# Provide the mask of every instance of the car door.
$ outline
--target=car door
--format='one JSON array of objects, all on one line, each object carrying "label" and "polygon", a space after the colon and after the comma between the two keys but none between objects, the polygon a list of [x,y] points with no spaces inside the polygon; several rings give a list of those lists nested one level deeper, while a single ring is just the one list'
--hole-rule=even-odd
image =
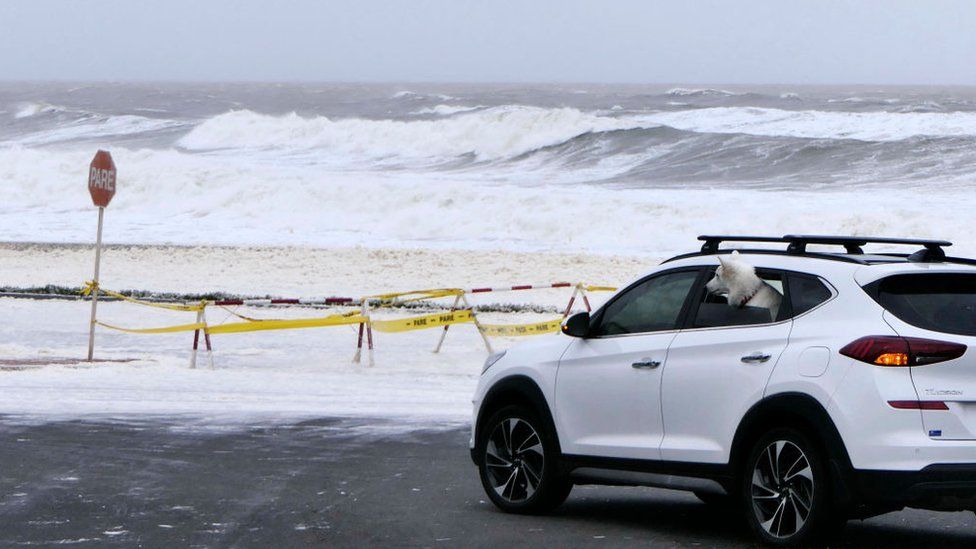
[{"label": "car door", "polygon": [[700,282],[702,268],[684,268],[655,274],[632,285],[609,301],[591,320],[591,336],[574,340],[560,360],[555,387],[555,414],[563,452],[568,454],[639,459],[660,459],[659,448],[663,431],[659,398],[661,375],[667,361],[667,350],[687,310],[691,293]]},{"label": "car door", "polygon": [[[675,336],[668,353],[668,364],[663,373],[661,402],[665,435],[661,445],[661,459],[687,462],[726,463],[729,457],[731,442],[740,420],[752,405],[761,400],[769,377],[787,345],[792,325],[789,300],[786,296],[775,313],[753,307],[732,307],[700,288],[689,313],[685,328]],[[781,294],[785,294],[782,271],[757,270],[757,274]]]}]

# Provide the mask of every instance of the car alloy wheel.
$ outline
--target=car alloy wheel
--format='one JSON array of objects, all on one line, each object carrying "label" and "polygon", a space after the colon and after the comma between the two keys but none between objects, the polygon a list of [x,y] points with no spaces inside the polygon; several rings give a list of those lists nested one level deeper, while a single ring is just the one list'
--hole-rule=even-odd
[{"label": "car alloy wheel", "polygon": [[516,503],[527,501],[538,490],[545,471],[546,462],[544,446],[538,432],[525,420],[518,418],[507,418],[498,423],[489,436],[485,449],[485,465],[491,486],[497,495],[507,502]]},{"label": "car alloy wheel", "polygon": [[813,468],[810,459],[798,445],[788,440],[775,440],[769,444],[760,452],[752,470],[751,495],[752,508],[759,525],[771,537],[780,539],[789,538],[796,535],[810,519],[814,498],[815,485]]}]

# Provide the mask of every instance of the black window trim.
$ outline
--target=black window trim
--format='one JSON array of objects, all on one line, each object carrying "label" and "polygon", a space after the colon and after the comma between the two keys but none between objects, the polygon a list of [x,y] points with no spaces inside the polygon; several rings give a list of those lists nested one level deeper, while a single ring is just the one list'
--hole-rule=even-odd
[{"label": "black window trim", "polygon": [[591,315],[590,330],[593,331],[601,322],[606,309],[629,291],[651,279],[681,272],[697,272],[697,276],[692,285],[692,291],[688,292],[678,316],[676,324],[674,329],[622,334],[596,335],[588,337],[588,339],[605,339],[621,337],[629,337],[656,334],[675,333],[681,330],[686,323],[694,300],[692,296],[699,296],[698,289],[703,287],[707,279],[706,274],[709,270],[709,265],[696,265],[669,269],[652,273],[639,279],[618,292],[609,300],[601,306]]}]

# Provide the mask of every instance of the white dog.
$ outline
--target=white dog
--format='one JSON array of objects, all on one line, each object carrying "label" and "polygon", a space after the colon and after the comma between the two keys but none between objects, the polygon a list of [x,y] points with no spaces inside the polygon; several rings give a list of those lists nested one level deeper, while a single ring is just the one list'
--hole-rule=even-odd
[{"label": "white dog", "polygon": [[775,319],[782,300],[782,295],[773,287],[758,277],[753,266],[741,260],[737,251],[733,251],[728,259],[718,256],[720,265],[716,270],[715,275],[706,285],[707,291],[711,294],[726,294],[730,307],[763,307],[769,309],[772,319]]}]

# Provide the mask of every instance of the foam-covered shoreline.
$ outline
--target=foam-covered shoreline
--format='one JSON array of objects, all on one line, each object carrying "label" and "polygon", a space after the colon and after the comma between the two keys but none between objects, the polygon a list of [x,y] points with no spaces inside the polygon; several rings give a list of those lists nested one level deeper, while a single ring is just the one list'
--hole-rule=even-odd
[{"label": "foam-covered shoreline", "polygon": [[[75,418],[138,421],[150,417],[176,417],[180,423],[234,427],[325,416],[394,418],[397,430],[463,424],[470,416],[470,400],[487,351],[472,326],[455,326],[438,355],[430,352],[439,337],[438,329],[392,334],[375,334],[375,367],[353,364],[356,330],[345,327],[214,336],[216,370],[208,369],[206,356],[200,356],[198,369],[188,369],[192,333],[141,335],[98,329],[95,356],[127,362],[64,364],[63,357],[83,357],[86,351],[89,305],[79,301],[13,299],[0,297],[5,323],[0,328],[0,357],[8,361],[0,376],[0,414],[9,414],[8,420],[33,422]],[[220,291],[290,297],[349,296],[438,287],[462,287],[570,281],[621,285],[658,263],[650,258],[599,255],[457,250],[342,248],[110,245],[104,250],[101,279],[105,288],[184,292]],[[78,285],[92,276],[93,246],[78,244],[0,243],[0,286]],[[192,313],[156,309],[120,302],[100,303],[99,319],[118,327],[176,326],[193,320]],[[565,308],[571,290],[564,289],[471,295],[474,304],[521,303]],[[553,318],[555,312],[483,312],[478,315],[485,322],[503,324],[531,323]],[[300,318],[324,313],[300,308],[239,307],[235,312],[258,318]],[[208,308],[208,322],[215,325],[239,320],[223,307]],[[492,338],[495,350],[507,348],[525,338]],[[392,318],[412,314],[401,310],[381,310],[374,314]],[[595,306],[609,293],[591,294]]]},{"label": "foam-covered shoreline", "polygon": [[[615,285],[624,284],[659,263],[655,258],[581,254],[525,253],[502,251],[373,249],[369,248],[249,247],[114,245],[104,248],[100,279],[106,288],[147,290],[162,292],[207,292],[220,291],[240,294],[303,297],[338,295],[357,297],[375,293],[445,287],[472,287],[565,281]],[[93,246],[77,244],[0,243],[0,286],[31,287],[47,285],[79,286],[91,277],[94,257]],[[568,291],[550,291],[489,295],[490,302],[565,303]]]}]

